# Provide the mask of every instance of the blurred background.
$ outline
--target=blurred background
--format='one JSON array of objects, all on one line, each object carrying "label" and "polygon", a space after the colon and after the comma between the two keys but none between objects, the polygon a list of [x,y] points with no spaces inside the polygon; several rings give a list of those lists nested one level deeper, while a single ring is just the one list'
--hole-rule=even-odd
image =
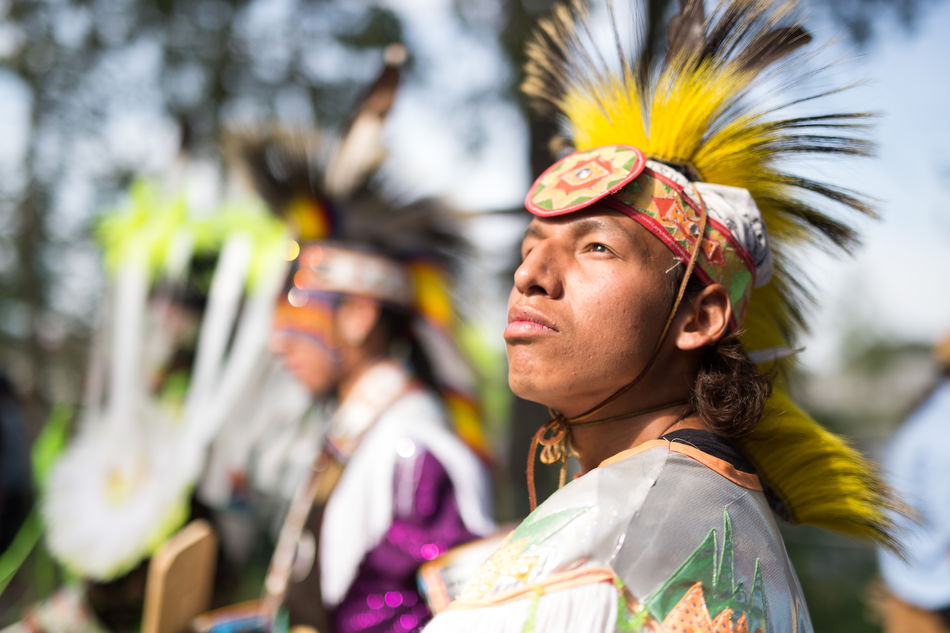
[{"label": "blurred background", "polygon": [[[401,41],[409,50],[409,65],[386,128],[390,154],[383,173],[408,192],[441,195],[471,214],[470,235],[477,248],[458,292],[486,356],[479,362],[488,383],[487,423],[499,456],[499,518],[512,520],[527,511],[522,478],[525,446],[542,414],[509,398],[504,389],[503,304],[524,219],[514,214],[532,177],[551,161],[546,145],[552,128],[533,119],[517,92],[526,34],[552,4],[547,0],[261,0],[247,3],[227,0],[0,0],[0,368],[4,429],[2,470],[12,470],[33,444],[55,407],[79,402],[88,361],[91,334],[107,280],[93,230],[99,218],[120,204],[134,178],[145,177],[185,185],[190,199],[210,204],[221,196],[227,170],[220,147],[225,130],[271,122],[333,130],[343,125],[361,93],[377,74],[384,46]],[[950,262],[950,215],[944,201],[950,193],[950,84],[942,67],[950,56],[950,2],[939,0],[805,0],[816,41],[832,41],[815,60],[817,66],[837,62],[831,74],[857,85],[831,100],[842,109],[876,111],[877,156],[843,166],[802,165],[876,200],[882,219],[863,222],[864,246],[845,263],[815,251],[808,266],[819,305],[794,384],[808,410],[873,456],[937,376],[929,349],[950,327],[950,288],[944,276]],[[880,630],[866,599],[876,569],[872,550],[816,530],[788,528],[787,537],[818,631],[860,632]],[[60,573],[39,545],[0,596],[0,627],[17,618],[21,606],[49,594],[61,581]],[[3,545],[9,543],[32,502],[8,493],[1,497]],[[659,46],[673,1],[647,0],[646,41]]]}]

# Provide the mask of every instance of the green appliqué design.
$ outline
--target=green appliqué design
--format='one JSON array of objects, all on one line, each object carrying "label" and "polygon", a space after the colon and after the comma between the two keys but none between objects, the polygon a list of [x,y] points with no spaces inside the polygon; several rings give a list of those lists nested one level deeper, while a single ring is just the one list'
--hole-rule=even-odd
[{"label": "green appliqu\u00e9 design", "polygon": [[546,540],[565,527],[574,520],[591,509],[591,505],[577,508],[571,508],[556,512],[550,515],[538,518],[532,513],[516,528],[509,541],[514,542],[524,539],[526,545],[537,544]]},{"label": "green appliqu\u00e9 design", "polygon": [[742,612],[746,614],[749,631],[768,633],[765,590],[758,558],[755,563],[752,591],[747,595],[742,581],[736,582],[734,575],[734,552],[731,519],[725,508],[723,514],[724,525],[721,549],[717,548],[716,530],[712,528],[699,546],[645,603],[646,609],[657,621],[662,622],[695,583],[701,582],[705,601],[710,614],[713,618],[725,609],[732,609],[737,619]]}]

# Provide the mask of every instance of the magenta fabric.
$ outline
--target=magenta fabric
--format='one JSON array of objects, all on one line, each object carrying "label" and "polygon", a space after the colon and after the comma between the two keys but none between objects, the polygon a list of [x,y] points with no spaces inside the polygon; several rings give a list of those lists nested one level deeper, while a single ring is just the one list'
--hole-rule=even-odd
[{"label": "magenta fabric", "polygon": [[398,514],[381,542],[366,554],[344,599],[331,615],[335,633],[404,633],[421,629],[431,616],[417,585],[416,574],[420,564],[436,557],[454,546],[476,538],[464,525],[449,476],[440,462],[430,453],[423,450],[413,459],[398,459],[394,478],[394,488],[409,475],[414,483],[412,510],[404,516]]}]

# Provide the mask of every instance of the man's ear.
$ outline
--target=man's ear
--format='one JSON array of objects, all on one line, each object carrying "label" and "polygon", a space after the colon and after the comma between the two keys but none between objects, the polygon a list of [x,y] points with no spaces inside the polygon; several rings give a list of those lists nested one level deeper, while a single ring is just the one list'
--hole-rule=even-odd
[{"label": "man's ear", "polygon": [[693,350],[714,344],[727,333],[731,316],[731,302],[725,288],[719,284],[710,284],[702,289],[700,293],[682,306],[678,329],[675,338],[675,345],[682,350]]},{"label": "man's ear", "polygon": [[345,296],[338,307],[335,321],[339,336],[343,343],[351,347],[359,347],[365,342],[377,323],[381,313],[380,304],[374,299],[356,296]]}]

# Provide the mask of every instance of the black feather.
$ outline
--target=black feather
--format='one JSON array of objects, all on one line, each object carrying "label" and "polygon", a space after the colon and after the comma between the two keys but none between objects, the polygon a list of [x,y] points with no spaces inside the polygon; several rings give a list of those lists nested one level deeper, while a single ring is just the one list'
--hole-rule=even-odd
[{"label": "black feather", "polygon": [[680,11],[670,19],[667,33],[668,45],[665,62],[667,66],[677,59],[693,58],[702,50],[705,43],[705,14],[702,0],[680,0]]},{"label": "black feather", "polygon": [[736,59],[737,66],[743,71],[758,72],[789,55],[812,40],[811,35],[800,25],[774,28],[755,38],[742,52]]}]

